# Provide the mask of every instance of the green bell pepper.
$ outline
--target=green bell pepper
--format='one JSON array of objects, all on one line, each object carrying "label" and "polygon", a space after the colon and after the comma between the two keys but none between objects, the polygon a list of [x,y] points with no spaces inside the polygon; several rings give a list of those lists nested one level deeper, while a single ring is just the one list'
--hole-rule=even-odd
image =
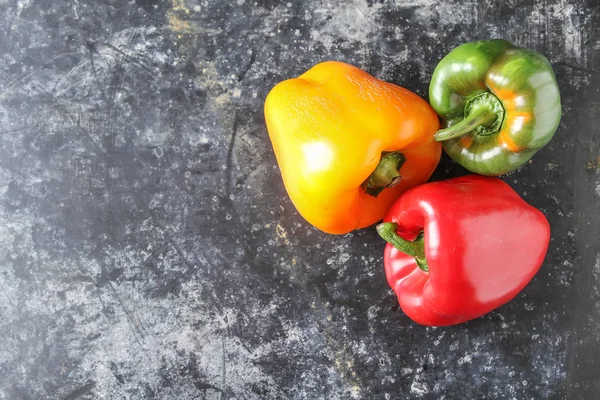
[{"label": "green bell pepper", "polygon": [[479,174],[495,176],[510,172],[527,162],[536,152],[551,140],[561,120],[561,105],[559,89],[551,65],[544,56],[534,51],[517,47],[504,40],[495,39],[466,43],[454,49],[440,61],[433,74],[429,90],[430,103],[444,122],[445,128],[437,132],[434,137],[436,141],[443,141],[444,148],[448,155],[468,170]]}]

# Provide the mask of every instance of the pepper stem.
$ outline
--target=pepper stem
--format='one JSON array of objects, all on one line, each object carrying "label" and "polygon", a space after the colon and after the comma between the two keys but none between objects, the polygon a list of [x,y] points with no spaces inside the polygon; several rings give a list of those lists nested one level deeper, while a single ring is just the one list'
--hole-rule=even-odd
[{"label": "pepper stem", "polygon": [[428,265],[425,256],[423,237],[419,238],[414,241],[408,241],[397,234],[398,225],[395,223],[389,222],[385,222],[377,225],[376,230],[381,237],[396,248],[407,255],[415,257],[415,260],[419,268],[425,272],[429,271]]},{"label": "pepper stem", "polygon": [[489,109],[481,108],[456,124],[444,129],[437,131],[434,135],[434,140],[439,142],[459,137],[474,130],[478,126],[488,123],[496,119],[496,114]]},{"label": "pepper stem", "polygon": [[367,194],[376,197],[386,188],[390,188],[396,186],[401,181],[401,177],[399,171],[406,159],[400,151],[396,151],[392,152],[384,152],[379,163],[376,168],[363,184],[363,187]]},{"label": "pepper stem", "polygon": [[459,137],[468,133],[472,132],[478,135],[485,136],[497,133],[501,128],[505,111],[501,102],[494,94],[486,92],[478,95],[468,101],[465,106],[464,115],[464,119],[449,127],[438,131],[434,135],[434,140],[439,141],[443,141]]}]

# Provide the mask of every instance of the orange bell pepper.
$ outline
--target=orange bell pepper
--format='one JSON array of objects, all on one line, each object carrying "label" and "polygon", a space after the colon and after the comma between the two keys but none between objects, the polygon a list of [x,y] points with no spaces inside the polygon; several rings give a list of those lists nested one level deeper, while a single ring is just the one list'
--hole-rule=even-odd
[{"label": "orange bell pepper", "polygon": [[407,89],[379,80],[360,69],[341,62],[329,61],[318,64],[297,78],[284,81],[276,85],[267,96],[264,108],[266,124],[287,193],[300,214],[312,225],[327,233],[342,234],[371,225],[380,220],[395,200],[409,188],[427,181],[438,163],[441,155],[441,145],[433,140],[433,135],[439,128],[439,118],[426,101]]}]

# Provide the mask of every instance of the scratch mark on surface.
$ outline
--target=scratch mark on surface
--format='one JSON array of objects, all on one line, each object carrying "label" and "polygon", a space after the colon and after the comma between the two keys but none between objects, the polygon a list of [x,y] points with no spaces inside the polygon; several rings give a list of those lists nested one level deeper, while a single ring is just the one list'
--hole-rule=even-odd
[{"label": "scratch mark on surface", "polygon": [[358,7],[359,6],[354,5],[354,8],[357,13],[357,14],[363,21],[364,22],[368,22],[368,21],[363,13]]},{"label": "scratch mark on surface", "polygon": [[238,81],[241,82],[245,77],[254,64],[255,62],[256,56],[254,51],[252,51],[249,62],[247,64],[242,70],[239,75],[238,77]]},{"label": "scratch mark on surface", "polygon": [[145,334],[147,331],[138,314],[134,314],[137,319],[137,320],[139,324],[139,325],[144,332]]},{"label": "scratch mark on surface", "polygon": [[90,65],[92,73],[95,79],[96,84],[100,93],[102,99],[108,106],[109,102],[104,90],[100,82],[95,65],[94,54],[100,55],[96,48],[94,42],[87,41],[86,46],[88,48],[89,54]]},{"label": "scratch mark on surface", "polygon": [[149,72],[154,73],[154,71],[149,67],[137,59],[133,56],[118,48],[109,43],[105,42],[104,45],[108,48],[119,54],[126,60],[131,63],[136,65],[148,71]]},{"label": "scratch mark on surface", "polygon": [[0,93],[0,99],[3,98],[7,94],[13,89],[23,83],[38,72],[42,70],[55,61],[60,58],[65,57],[71,55],[75,55],[79,53],[75,53],[69,52],[71,53],[66,53],[60,54],[54,57],[37,68],[23,76],[16,78],[17,79]]},{"label": "scratch mark on surface", "polygon": [[80,62],[75,66],[68,71],[58,82],[56,86],[60,86],[63,82],[68,81],[69,81],[72,75],[79,70],[86,66],[89,61],[84,60]]},{"label": "scratch mark on surface", "polygon": [[222,340],[222,388],[223,394],[226,390],[226,353],[225,340],[225,336],[223,335],[221,336]]},{"label": "scratch mark on surface", "polygon": [[114,295],[124,312],[129,325],[132,330],[133,335],[136,341],[144,353],[144,354],[150,362],[150,358],[147,354],[147,351],[142,344],[138,337],[138,333],[143,339],[144,335],[137,327],[131,313],[122,300],[116,289],[111,281],[109,281],[109,285]]},{"label": "scratch mark on surface", "polygon": [[169,237],[169,243],[179,256],[187,267],[191,271],[195,269],[193,265],[188,261],[186,256],[180,247],[175,243],[171,237]]},{"label": "scratch mark on surface", "polygon": [[74,12],[75,17],[78,21],[79,19],[78,7],[80,7],[80,5],[79,0],[74,0],[72,7]]},{"label": "scratch mark on surface", "polygon": [[237,112],[234,112],[233,119],[233,124],[231,138],[229,144],[227,153],[226,170],[226,186],[225,191],[228,199],[231,193],[231,187],[233,176],[233,154],[237,136],[238,130],[238,119]]}]

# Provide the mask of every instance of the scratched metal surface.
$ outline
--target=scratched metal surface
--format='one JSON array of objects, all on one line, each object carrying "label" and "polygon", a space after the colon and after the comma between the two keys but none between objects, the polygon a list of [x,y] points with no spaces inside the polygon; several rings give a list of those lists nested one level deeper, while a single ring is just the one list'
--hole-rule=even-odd
[{"label": "scratched metal surface", "polygon": [[[207,399],[600,398],[600,337],[600,74],[600,9],[596,1],[543,0],[485,2],[421,0],[386,2],[354,0],[348,2],[249,0],[98,1],[2,0],[0,4],[0,399]],[[428,329],[415,325],[401,313],[382,273],[382,243],[371,228],[340,237],[320,233],[301,220],[286,196],[264,126],[262,102],[272,85],[326,59],[344,60],[424,95],[435,63],[453,47],[465,41],[498,36],[545,53],[554,66],[563,95],[564,117],[555,139],[526,166],[504,179],[548,215],[554,232],[548,256],[538,276],[513,302],[482,318],[456,327]],[[434,180],[466,173],[444,157]]]}]

